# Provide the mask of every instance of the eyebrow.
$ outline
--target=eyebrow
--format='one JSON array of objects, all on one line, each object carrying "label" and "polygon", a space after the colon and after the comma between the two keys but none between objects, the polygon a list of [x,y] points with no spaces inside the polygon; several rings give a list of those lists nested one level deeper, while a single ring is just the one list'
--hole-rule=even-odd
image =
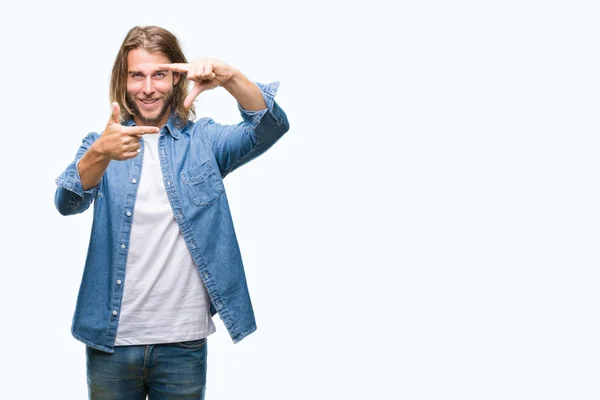
[{"label": "eyebrow", "polygon": [[[139,74],[145,75],[142,73],[144,72],[131,70],[129,72],[128,70],[128,75]],[[165,74],[169,71],[165,69],[163,70],[158,70],[153,72],[153,74],[160,73],[165,73]]]}]

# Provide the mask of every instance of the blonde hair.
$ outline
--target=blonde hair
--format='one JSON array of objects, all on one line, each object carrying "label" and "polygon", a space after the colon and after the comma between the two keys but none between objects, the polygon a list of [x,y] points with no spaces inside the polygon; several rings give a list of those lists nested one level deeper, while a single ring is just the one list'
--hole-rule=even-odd
[{"label": "blonde hair", "polygon": [[[128,32],[118,52],[113,66],[110,85],[110,101],[119,103],[121,111],[121,119],[126,120],[132,119],[134,112],[127,102],[127,93],[126,89],[128,70],[127,59],[130,51],[136,49],[143,49],[149,52],[158,52],[164,54],[171,63],[188,63],[177,37],[165,29],[155,26],[146,26],[142,27],[136,26]],[[172,110],[176,115],[176,125],[181,129],[190,120],[194,120],[196,116],[194,104],[188,109],[183,104],[188,92],[188,81],[185,74],[180,74],[180,79],[173,89]]]}]

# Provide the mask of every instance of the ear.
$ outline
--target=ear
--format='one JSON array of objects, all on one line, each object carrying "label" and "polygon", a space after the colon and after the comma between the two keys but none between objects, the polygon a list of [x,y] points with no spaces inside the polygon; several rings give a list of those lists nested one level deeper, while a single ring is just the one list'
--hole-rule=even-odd
[{"label": "ear", "polygon": [[173,86],[177,85],[179,81],[181,76],[180,73],[176,72],[173,72]]}]

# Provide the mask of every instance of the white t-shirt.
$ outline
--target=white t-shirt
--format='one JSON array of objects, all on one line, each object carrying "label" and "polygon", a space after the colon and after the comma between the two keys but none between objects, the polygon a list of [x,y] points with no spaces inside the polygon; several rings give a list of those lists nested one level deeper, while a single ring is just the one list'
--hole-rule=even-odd
[{"label": "white t-shirt", "polygon": [[143,136],[144,146],[142,170],[134,209],[128,257],[126,267],[120,316],[115,345],[133,345],[166,343],[200,339],[214,333],[216,329],[210,314],[209,296],[188,250],[173,214],[165,189],[158,152],[158,144],[159,134],[148,134]]}]

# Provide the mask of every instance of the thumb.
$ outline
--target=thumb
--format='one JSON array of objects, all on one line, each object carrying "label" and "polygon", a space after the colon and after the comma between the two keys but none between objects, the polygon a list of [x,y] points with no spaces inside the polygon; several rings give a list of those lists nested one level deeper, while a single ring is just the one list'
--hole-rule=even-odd
[{"label": "thumb", "polygon": [[204,91],[204,89],[198,82],[194,82],[194,84],[192,88],[184,101],[184,107],[189,108],[191,108],[190,107],[197,96]]},{"label": "thumb", "polygon": [[120,108],[118,103],[117,102],[113,102],[112,105],[111,116],[109,122],[110,123],[119,123],[120,125]]}]

